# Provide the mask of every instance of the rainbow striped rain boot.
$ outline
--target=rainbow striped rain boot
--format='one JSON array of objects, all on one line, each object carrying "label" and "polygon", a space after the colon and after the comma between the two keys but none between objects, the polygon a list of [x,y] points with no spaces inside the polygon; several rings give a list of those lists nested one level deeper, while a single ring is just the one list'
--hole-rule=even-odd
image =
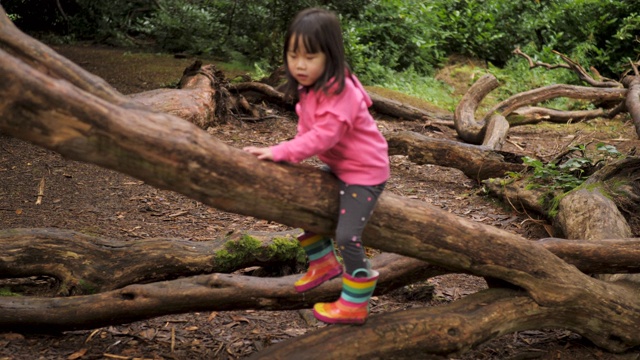
[{"label": "rainbow striped rain boot", "polygon": [[[314,305],[314,315],[317,319],[326,323],[357,324],[364,324],[369,314],[369,301],[374,291],[379,275],[378,271],[363,269],[354,270],[354,276],[343,274],[343,289],[340,297],[336,302],[328,303],[318,303]],[[367,277],[355,277],[356,274],[362,271],[366,272]]]},{"label": "rainbow striped rain boot", "polygon": [[343,266],[338,261],[335,255],[334,247],[331,238],[309,232],[306,232],[297,238],[309,258],[309,267],[306,274],[303,277],[296,281],[294,285],[297,292],[304,292],[320,285],[325,282],[338,276],[343,272]]}]

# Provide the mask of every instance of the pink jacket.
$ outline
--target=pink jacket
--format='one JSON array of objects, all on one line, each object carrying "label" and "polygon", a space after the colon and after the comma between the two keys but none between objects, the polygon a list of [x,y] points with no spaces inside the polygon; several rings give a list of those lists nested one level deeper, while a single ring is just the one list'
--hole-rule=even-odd
[{"label": "pink jacket", "polygon": [[327,95],[322,91],[300,92],[300,100],[296,106],[296,110],[299,120],[295,138],[271,147],[274,161],[299,162],[315,155],[330,167],[333,173],[347,184],[373,186],[384,182],[389,178],[390,173],[387,142],[378,129],[376,123],[367,108],[372,105],[372,101],[356,77],[352,75],[346,77],[344,90],[338,95]]}]

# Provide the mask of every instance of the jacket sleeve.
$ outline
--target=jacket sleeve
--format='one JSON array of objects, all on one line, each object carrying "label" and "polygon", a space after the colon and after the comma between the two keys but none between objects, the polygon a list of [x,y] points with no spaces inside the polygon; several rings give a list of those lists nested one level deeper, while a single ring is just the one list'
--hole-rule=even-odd
[{"label": "jacket sleeve", "polygon": [[309,131],[290,140],[271,147],[274,161],[284,161],[297,163],[316,155],[326,152],[337,144],[346,132],[349,126],[346,119],[342,119],[335,114],[330,112],[326,112],[316,118],[313,126]]}]

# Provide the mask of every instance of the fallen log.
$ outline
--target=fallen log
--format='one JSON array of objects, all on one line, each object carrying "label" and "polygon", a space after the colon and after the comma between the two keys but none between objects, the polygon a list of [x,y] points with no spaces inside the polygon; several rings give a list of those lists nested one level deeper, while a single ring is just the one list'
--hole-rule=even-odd
[{"label": "fallen log", "polygon": [[478,79],[467,91],[456,108],[454,114],[454,120],[455,128],[460,138],[469,143],[476,144],[482,143],[486,133],[486,122],[477,122],[475,119],[475,113],[480,103],[491,91],[499,86],[497,79],[492,74],[487,74]]},{"label": "fallen log", "polygon": [[[328,352],[334,357],[360,359],[388,358],[399,353],[408,358],[424,358],[455,357],[491,339],[505,334],[532,329],[563,327],[585,335],[596,344],[602,346],[611,342],[608,337],[615,334],[598,333],[583,326],[592,316],[582,308],[567,306],[548,307],[542,306],[517,290],[499,289],[488,289],[444,306],[413,309],[371,317],[365,325],[359,327],[331,326],[267,348],[263,351],[250,356],[249,359],[289,359],[296,357],[307,359],[325,359]],[[632,326],[621,319],[620,326]],[[403,346],[397,346],[400,338]],[[454,319],[450,314],[456,314]],[[568,317],[573,319],[567,322]]]},{"label": "fallen log", "polygon": [[525,106],[540,103],[558,97],[597,101],[624,101],[627,95],[627,89],[615,88],[594,88],[561,84],[555,84],[531,90],[517,94],[493,106],[484,117],[484,121],[494,114],[498,113],[506,117],[516,110]]},{"label": "fallen log", "polygon": [[57,288],[52,290],[57,296],[80,295],[108,291],[139,283],[147,283],[215,272],[226,273],[253,266],[265,266],[277,264],[296,263],[296,258],[304,256],[295,237],[296,231],[265,234],[253,232],[247,232],[231,237],[206,242],[167,238],[141,239],[133,242],[89,236],[75,231],[55,229],[12,229],[0,231],[0,252],[4,254],[0,261],[0,278],[24,278],[32,276],[47,276],[56,279]]},{"label": "fallen log", "polygon": [[[301,294],[295,291],[293,284],[300,274],[276,278],[267,278],[228,274],[211,274],[155,283],[130,285],[123,288],[92,295],[57,298],[15,297],[0,297],[0,331],[25,332],[56,332],[77,329],[88,329],[116,324],[128,323],[168,314],[203,311],[219,311],[249,309],[280,310],[310,308],[316,302],[334,300],[341,290],[342,285],[340,277],[328,282],[320,287]],[[388,292],[403,285],[445,273],[443,269],[417,260],[392,254],[381,254],[372,261],[381,274],[376,292]]]},{"label": "fallen log", "polygon": [[216,76],[217,69],[212,65],[201,66],[201,63],[196,62],[185,70],[178,89],[158,89],[129,95],[130,98],[160,112],[171,114],[191,122],[203,129],[218,123],[226,121],[229,113],[225,102],[221,101],[221,88]]},{"label": "fallen log", "polygon": [[636,68],[636,75],[632,77],[628,76],[624,79],[623,83],[628,87],[629,93],[626,99],[626,106],[634,122],[634,125],[636,130],[636,134],[640,137],[640,76],[638,72]]},{"label": "fallen log", "polygon": [[564,111],[540,107],[530,106],[526,106],[515,110],[506,118],[511,127],[525,125],[536,124],[541,122],[562,123],[568,124],[585,121],[598,118],[606,118],[611,119],[624,110],[626,106],[622,101],[619,105],[611,109],[604,109],[600,108],[591,110]]},{"label": "fallen log", "polygon": [[520,172],[526,168],[521,159],[514,154],[503,152],[495,151],[487,147],[478,146],[425,136],[418,133],[405,131],[392,134],[386,137],[388,142],[390,155],[407,155],[410,160],[417,164],[431,164],[460,169],[466,176],[479,182],[488,178],[503,177],[508,172]]}]

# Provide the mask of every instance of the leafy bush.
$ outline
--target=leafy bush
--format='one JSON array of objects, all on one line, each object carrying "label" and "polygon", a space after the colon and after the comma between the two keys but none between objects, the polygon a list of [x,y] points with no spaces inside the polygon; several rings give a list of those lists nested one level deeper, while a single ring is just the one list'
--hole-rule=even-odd
[{"label": "leafy bush", "polygon": [[430,20],[434,18],[431,5],[421,1],[413,1],[389,0],[385,1],[375,0],[370,3],[358,17],[344,20],[343,27],[347,54],[350,63],[358,74],[367,82],[374,82],[385,75],[385,68],[396,72],[410,69],[420,74],[428,74],[443,61],[445,55],[440,48],[442,37],[438,35],[438,29]]},{"label": "leafy bush", "polygon": [[221,46],[222,42],[227,33],[223,21],[223,13],[215,13],[204,7],[179,0],[162,0],[158,2],[160,7],[150,16],[140,20],[136,28],[140,31],[154,38],[158,47],[163,50],[171,52],[186,52],[195,54],[210,53],[226,55],[225,49]]},{"label": "leafy bush", "polygon": [[348,61],[364,82],[380,84],[395,77],[397,73],[408,71],[420,76],[429,75],[451,55],[461,54],[485,60],[496,69],[510,70],[516,68],[535,75],[528,78],[534,82],[545,83],[553,76],[576,82],[566,71],[549,71],[538,80],[543,71],[529,71],[514,65],[514,48],[519,45],[530,55],[549,63],[562,62],[550,50],[556,50],[568,55],[587,68],[593,66],[606,76],[614,78],[628,67],[629,60],[636,60],[640,55],[637,36],[640,31],[640,1],[618,0],[546,0],[524,1],[500,0],[365,0],[344,1],[334,0],[249,1],[227,0],[128,0],[99,1],[89,0],[60,0],[65,15],[59,11],[54,2],[42,2],[39,7],[26,0],[14,0],[3,5],[19,27],[38,32],[49,30],[69,38],[88,39],[121,45],[140,35],[148,36],[163,51],[216,55],[224,59],[238,59],[271,64],[273,69],[281,63],[282,37],[289,23],[299,10],[313,6],[322,6],[335,10],[342,18]]},{"label": "leafy bush", "polygon": [[517,46],[531,45],[536,51],[544,52],[549,47],[582,60],[590,60],[587,65],[593,65],[610,75],[620,72],[622,63],[627,62],[629,57],[637,57],[640,52],[634,42],[634,38],[640,30],[640,1],[588,0],[510,1],[506,0],[435,0],[433,8],[437,13],[441,30],[447,41],[443,43],[447,54],[459,53],[487,60],[502,68],[512,56],[511,52]]},{"label": "leafy bush", "polygon": [[553,191],[558,190],[565,192],[569,191],[581,185],[592,173],[594,169],[605,162],[619,158],[623,156],[614,146],[598,143],[596,146],[597,153],[593,154],[587,154],[587,148],[583,144],[572,146],[569,150],[580,155],[577,157],[573,157],[561,164],[555,161],[545,164],[538,160],[525,156],[523,159],[524,164],[532,168],[533,172],[529,188],[542,188]]}]

